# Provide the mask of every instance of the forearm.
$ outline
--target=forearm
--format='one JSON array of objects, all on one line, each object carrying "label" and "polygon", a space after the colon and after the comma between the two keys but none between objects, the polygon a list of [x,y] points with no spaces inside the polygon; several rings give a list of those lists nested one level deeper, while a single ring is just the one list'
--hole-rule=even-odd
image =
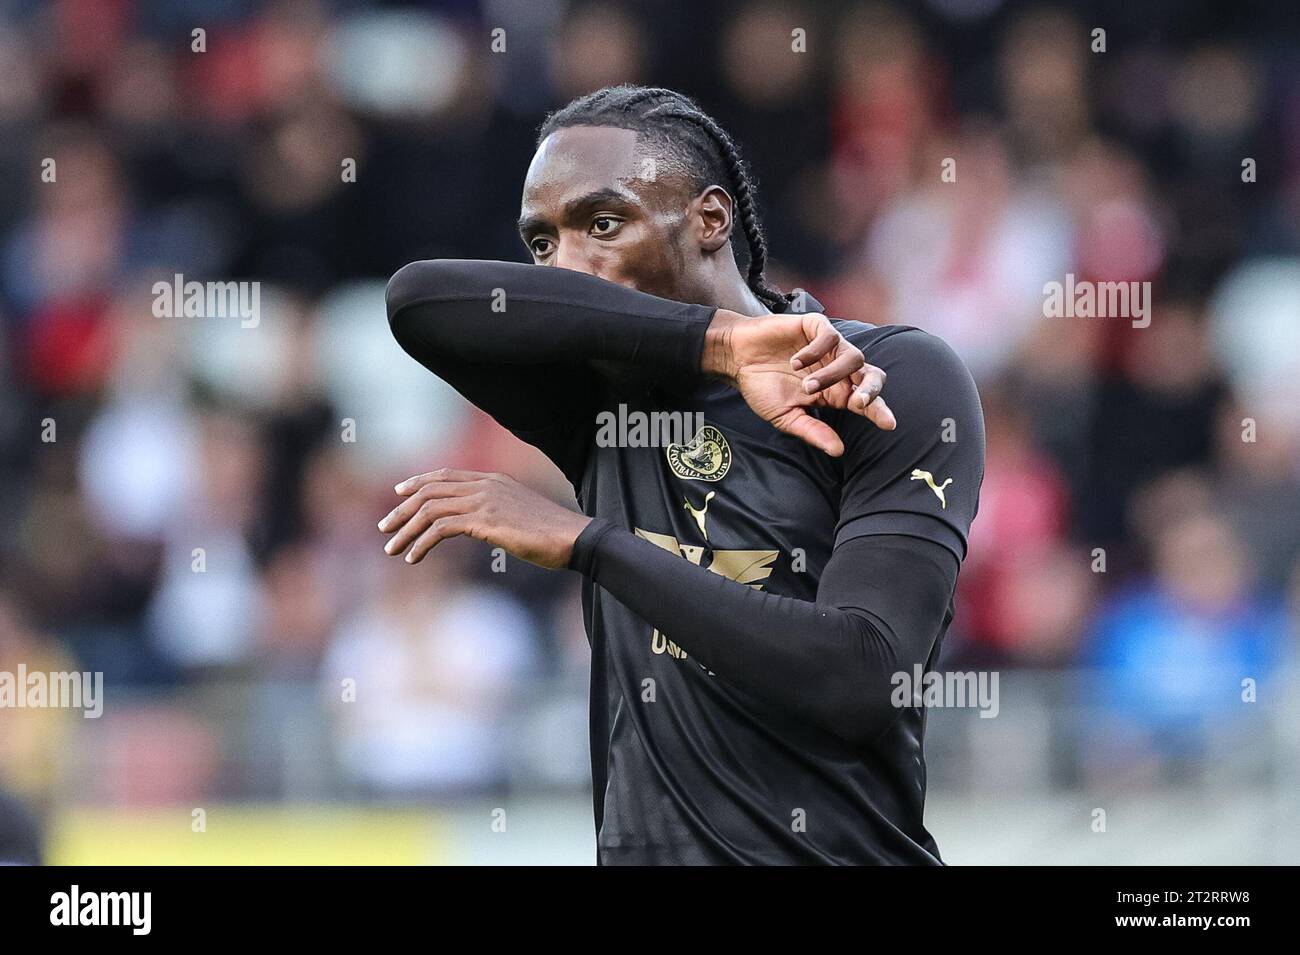
[{"label": "forearm", "polygon": [[459,361],[504,364],[570,364],[594,360],[632,362],[650,367],[695,372],[702,370],[706,332],[717,309],[659,298],[572,270],[504,262],[473,260],[430,260],[409,264],[393,276],[387,290],[388,314],[394,333],[406,348],[431,349]]},{"label": "forearm", "polygon": [[955,585],[956,560],[927,548],[938,546],[908,538],[883,536],[849,542],[838,550],[824,573],[817,603],[766,593],[726,579],[599,520],[580,536],[571,564],[718,675],[752,695],[860,745],[883,732],[900,714],[891,702],[895,674],[927,660]]}]

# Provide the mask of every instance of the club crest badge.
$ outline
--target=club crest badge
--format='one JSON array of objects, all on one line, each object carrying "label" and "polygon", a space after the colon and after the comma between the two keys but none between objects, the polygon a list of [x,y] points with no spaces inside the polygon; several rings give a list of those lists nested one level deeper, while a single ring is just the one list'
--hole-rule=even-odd
[{"label": "club crest badge", "polygon": [[726,438],[715,426],[704,425],[688,445],[670,444],[665,449],[668,464],[675,475],[685,480],[695,480],[713,482],[721,480],[731,467],[732,453]]}]

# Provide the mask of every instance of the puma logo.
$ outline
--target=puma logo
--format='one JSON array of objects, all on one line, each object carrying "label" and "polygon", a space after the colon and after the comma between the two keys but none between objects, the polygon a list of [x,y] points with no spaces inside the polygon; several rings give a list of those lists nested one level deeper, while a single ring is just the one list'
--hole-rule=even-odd
[{"label": "puma logo", "polygon": [[709,503],[717,492],[709,491],[705,498],[703,507],[699,509],[694,508],[691,504],[688,499],[684,501],[684,509],[688,510],[694,518],[705,540],[709,540],[705,526],[705,520]]},{"label": "puma logo", "polygon": [[940,501],[943,509],[946,509],[946,505],[945,488],[954,481],[951,477],[945,479],[941,485],[936,485],[933,476],[931,472],[919,469],[914,469],[911,473],[910,480],[923,480],[936,495]]}]

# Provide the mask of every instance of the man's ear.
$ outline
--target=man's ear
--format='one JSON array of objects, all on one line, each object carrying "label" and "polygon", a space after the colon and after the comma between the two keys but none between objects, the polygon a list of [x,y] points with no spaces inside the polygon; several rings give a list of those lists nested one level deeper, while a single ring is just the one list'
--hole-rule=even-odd
[{"label": "man's ear", "polygon": [[699,225],[699,238],[701,250],[707,254],[716,252],[729,244],[733,223],[733,205],[731,196],[720,186],[712,185],[705,188],[694,201],[696,220]]}]

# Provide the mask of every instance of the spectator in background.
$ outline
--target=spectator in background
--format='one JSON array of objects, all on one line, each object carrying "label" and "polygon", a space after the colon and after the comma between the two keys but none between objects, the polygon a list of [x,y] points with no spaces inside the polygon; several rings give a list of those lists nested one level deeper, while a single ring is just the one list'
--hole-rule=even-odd
[{"label": "spectator in background", "polygon": [[1195,310],[1184,303],[1157,303],[1149,328],[1129,328],[1117,371],[1100,380],[1091,425],[1087,488],[1079,516],[1081,535],[1101,546],[1113,545],[1125,538],[1124,520],[1134,492],[1143,484],[1163,473],[1179,468],[1209,466],[1213,453],[1215,420],[1222,403],[1230,396],[1206,345],[1203,324]]},{"label": "spectator in background", "polygon": [[513,687],[538,670],[538,659],[529,617],[503,590],[466,584],[458,571],[466,555],[465,548],[449,548],[419,574],[401,573],[403,566],[387,569],[379,590],[341,625],[325,662],[323,690],[328,711],[333,715],[339,758],[347,774],[365,791],[378,794],[485,790],[505,783],[510,739],[507,731]]},{"label": "spectator in background", "polygon": [[1063,664],[1072,657],[1091,606],[1095,576],[1090,572],[1088,557],[1067,543],[1069,508],[1068,485],[1052,459],[1035,445],[1030,427],[1030,409],[1016,396],[1001,387],[985,388],[981,396],[986,418],[986,466],[979,511],[971,530],[970,555],[963,570],[967,579],[959,584],[959,632],[965,638],[946,648],[944,665],[958,669],[968,666],[998,666],[1014,663],[1051,666]]},{"label": "spectator in background", "polygon": [[1277,422],[1266,418],[1264,436],[1259,435],[1259,422],[1247,413],[1245,405],[1224,403],[1215,423],[1216,465],[1211,494],[1235,528],[1258,570],[1261,584],[1269,592],[1280,593],[1288,586],[1292,570],[1300,557],[1300,478],[1295,462],[1300,459],[1300,434],[1294,436]]},{"label": "spectator in background", "polygon": [[264,456],[252,424],[234,415],[213,410],[202,419],[200,457],[197,492],[171,518],[159,586],[149,612],[150,629],[156,648],[181,671],[195,671],[205,667],[234,667],[247,663],[251,657],[260,605],[264,599],[264,586],[249,545],[263,481]]},{"label": "spectator in background", "polygon": [[[46,813],[55,801],[74,733],[83,719],[81,711],[56,707],[0,707],[0,796],[7,791]],[[75,669],[71,655],[57,641],[33,629],[12,595],[0,588],[0,669],[15,678],[21,664],[30,673],[66,672]],[[0,805],[0,818],[7,808]]]},{"label": "spectator in background", "polygon": [[[1072,237],[1068,208],[1055,196],[1033,183],[1017,184],[1002,135],[988,129],[973,130],[926,155],[928,168],[920,182],[882,209],[870,232],[864,261],[870,274],[880,278],[889,309],[875,320],[920,326],[952,343],[981,383],[1001,374],[1024,341],[1043,320],[1043,286],[1067,271]],[[941,161],[951,156],[956,181],[943,182]]]},{"label": "spectator in background", "polygon": [[0,865],[42,865],[41,831],[35,818],[21,801],[0,789]]},{"label": "spectator in background", "polygon": [[1237,535],[1221,514],[1192,503],[1189,511],[1171,519],[1155,529],[1153,576],[1105,600],[1081,660],[1098,669],[1096,688],[1103,713],[1091,728],[1092,757],[1102,765],[1132,765],[1159,760],[1190,762],[1201,756],[1212,734],[1247,718],[1250,685],[1262,696],[1284,650],[1289,629],[1281,600],[1261,593],[1255,573]]},{"label": "spectator in background", "polygon": [[[737,142],[743,142],[766,197],[765,225],[770,249],[779,250],[785,271],[825,280],[835,264],[826,229],[834,224],[824,196],[830,133],[825,113],[826,93],[818,68],[819,60],[811,55],[789,55],[795,41],[790,24],[803,24],[805,31],[821,32],[815,11],[800,3],[767,0],[743,6],[723,21],[719,68],[723,83],[716,91],[718,121]],[[755,63],[764,63],[764,69],[753,69]]]}]

